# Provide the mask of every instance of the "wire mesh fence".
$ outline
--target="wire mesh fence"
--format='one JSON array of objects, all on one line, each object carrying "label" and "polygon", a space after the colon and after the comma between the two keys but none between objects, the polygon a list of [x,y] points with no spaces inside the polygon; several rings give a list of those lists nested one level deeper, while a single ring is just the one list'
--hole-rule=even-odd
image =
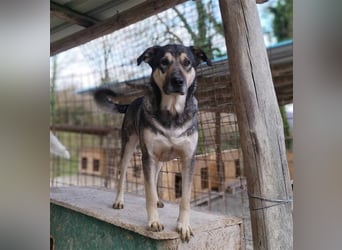
[{"label": "wire mesh fence", "polygon": [[[141,86],[148,83],[151,72],[150,68],[144,64],[137,66],[136,59],[146,49],[154,45],[164,45],[170,43],[180,43],[186,45],[195,45],[203,49],[213,61],[213,67],[201,65],[198,69],[198,85],[196,96],[199,101],[199,138],[196,156],[196,167],[192,189],[191,202],[193,207],[233,215],[244,218],[246,249],[251,248],[248,202],[245,190],[246,182],[243,173],[243,165],[235,107],[232,97],[231,84],[228,73],[227,54],[218,2],[214,0],[189,1],[132,25],[78,47],[62,53],[50,59],[51,113],[51,130],[68,149],[71,157],[67,159],[51,156],[50,167],[50,186],[66,186],[70,185],[103,187],[111,189],[116,189],[119,172],[118,166],[121,150],[120,133],[123,114],[110,115],[102,112],[96,107],[92,97],[93,91],[100,86],[110,87],[120,94],[117,101],[121,103],[129,103],[135,98],[144,94]],[[181,167],[179,159],[164,163],[158,181],[158,192],[162,200],[178,202],[181,190]],[[139,147],[133,157],[126,176],[126,192],[144,194],[141,154]]]}]

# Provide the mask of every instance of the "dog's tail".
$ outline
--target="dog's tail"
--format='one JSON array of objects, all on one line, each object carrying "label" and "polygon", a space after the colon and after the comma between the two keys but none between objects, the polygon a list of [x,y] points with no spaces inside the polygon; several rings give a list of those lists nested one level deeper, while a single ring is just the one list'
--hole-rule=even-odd
[{"label": "dog's tail", "polygon": [[111,90],[107,88],[100,88],[95,91],[93,96],[95,101],[97,105],[105,111],[109,112],[110,113],[115,113],[117,112],[122,113],[126,113],[127,110],[129,106],[129,104],[125,105],[113,103],[112,99],[118,96],[116,93]]}]

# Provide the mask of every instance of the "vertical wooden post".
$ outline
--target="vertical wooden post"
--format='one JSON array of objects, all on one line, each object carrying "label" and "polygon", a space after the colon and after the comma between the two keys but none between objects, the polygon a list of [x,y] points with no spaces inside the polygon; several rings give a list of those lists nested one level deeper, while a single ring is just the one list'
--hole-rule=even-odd
[{"label": "vertical wooden post", "polygon": [[260,22],[257,11],[255,0],[220,0],[220,7],[228,51],[230,72],[232,79],[233,94],[235,102],[244,161],[244,168],[247,180],[251,218],[254,249],[293,249],[292,192],[286,155],[282,122],[275,93],[268,59],[263,39]]},{"label": "vertical wooden post", "polygon": [[225,185],[224,180],[225,182],[225,175],[224,162],[223,164],[221,149],[222,151],[221,144],[221,114],[219,111],[215,112],[215,149],[216,157],[217,175],[219,183],[218,185],[219,191],[224,191]]}]

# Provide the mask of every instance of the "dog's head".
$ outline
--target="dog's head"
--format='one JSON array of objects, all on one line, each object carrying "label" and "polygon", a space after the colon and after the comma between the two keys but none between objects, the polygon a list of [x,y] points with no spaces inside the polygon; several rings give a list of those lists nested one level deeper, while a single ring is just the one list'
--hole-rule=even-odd
[{"label": "dog's head", "polygon": [[206,62],[208,66],[211,65],[211,61],[207,57],[205,53],[199,48],[192,46],[188,47],[181,45],[170,44],[172,45],[160,46],[155,46],[147,49],[137,60],[139,66],[143,61],[149,64],[152,69],[152,78],[153,80],[164,94],[169,95],[175,94],[178,95],[186,95],[189,88],[193,83],[195,79],[197,66],[202,62]]}]

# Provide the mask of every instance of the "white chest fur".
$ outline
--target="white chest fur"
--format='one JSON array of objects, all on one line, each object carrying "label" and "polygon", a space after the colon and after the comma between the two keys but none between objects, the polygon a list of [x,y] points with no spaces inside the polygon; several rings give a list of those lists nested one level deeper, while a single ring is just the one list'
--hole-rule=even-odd
[{"label": "white chest fur", "polygon": [[168,129],[157,127],[162,133],[155,133],[148,129],[144,130],[144,137],[148,151],[151,157],[152,157],[159,161],[168,161],[173,159],[177,157],[184,157],[188,156],[191,157],[196,149],[198,137],[197,131],[188,136],[185,132],[189,127],[189,121],[185,126],[178,128],[172,128]]},{"label": "white chest fur", "polygon": [[183,113],[185,107],[186,95],[167,95],[163,94],[162,96],[161,107],[162,110],[166,110],[173,114],[173,115],[177,113]]}]

